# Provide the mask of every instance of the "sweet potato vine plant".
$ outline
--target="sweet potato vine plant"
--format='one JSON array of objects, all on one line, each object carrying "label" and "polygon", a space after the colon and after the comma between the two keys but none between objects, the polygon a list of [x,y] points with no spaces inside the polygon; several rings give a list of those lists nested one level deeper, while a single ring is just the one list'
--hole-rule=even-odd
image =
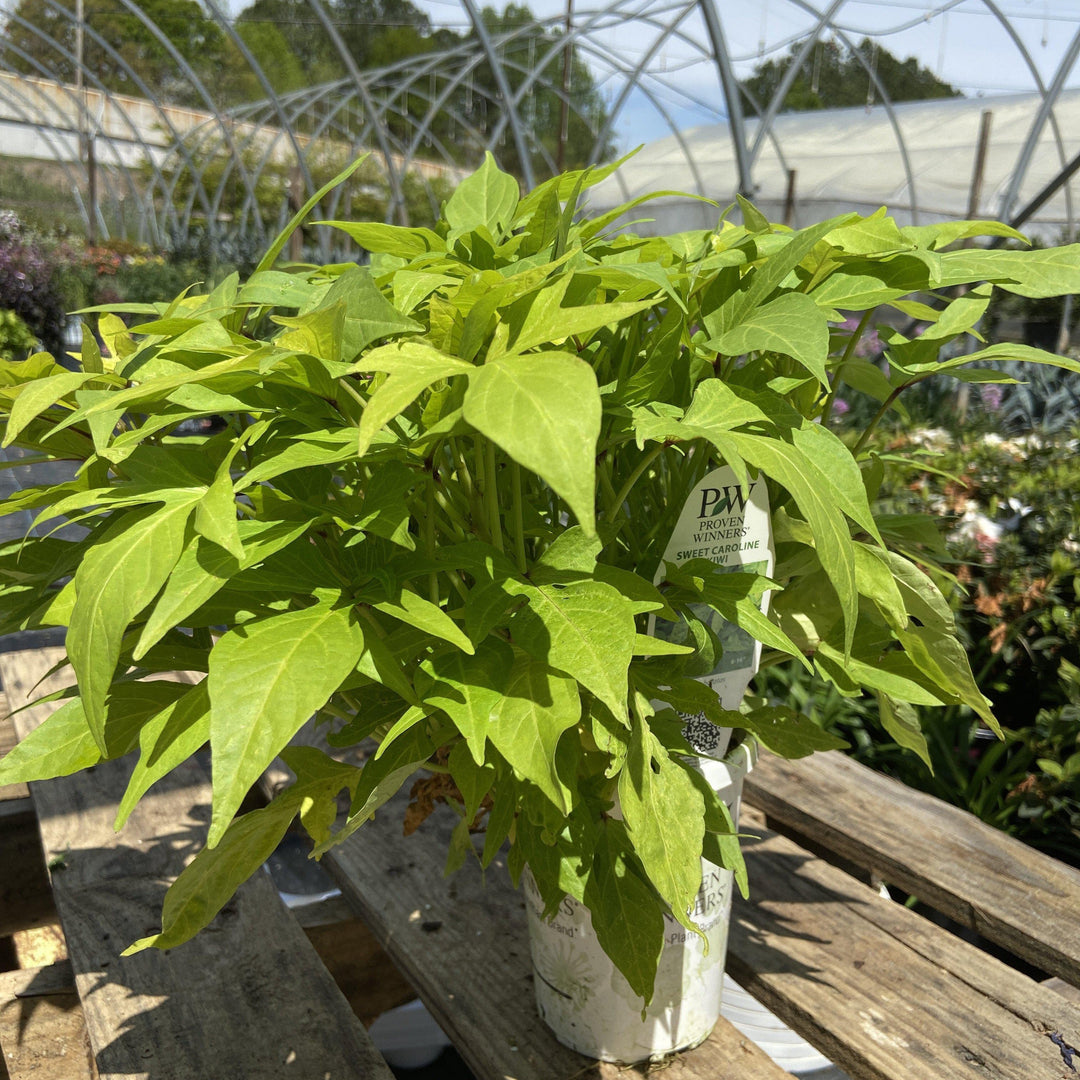
[{"label": "sweet potato vine plant", "polygon": [[[517,182],[489,160],[452,195],[435,229],[334,222],[372,255],[371,265],[274,266],[283,236],[248,280],[101,315],[102,353],[89,336],[72,371],[44,353],[0,367],[4,444],[79,463],[73,480],[12,494],[5,508],[81,523],[81,537],[33,536],[0,549],[2,632],[62,626],[75,682],[61,707],[0,764],[0,783],[58,776],[127,754],[134,762],[117,827],[151,785],[209,742],[214,798],[207,844],[166,895],[162,931],[132,947],[175,947],[203,927],[299,817],[320,853],[357,830],[419,771],[448,773],[460,798],[449,867],[477,854],[486,865],[507,840],[512,875],[528,865],[550,910],[569,892],[589,907],[600,941],[635,989],[648,999],[669,913],[688,928],[703,856],[744,876],[730,817],[695,769],[680,713],[743,729],[775,753],[799,756],[837,743],[795,712],[750,699],[730,713],[693,676],[714,667],[719,642],[699,614],[704,606],[764,642],[766,661],[789,654],[848,694],[876,694],[884,727],[897,741],[924,750],[912,705],[962,705],[995,727],[934,581],[912,558],[929,526],[917,519],[875,518],[869,505],[885,464],[824,424],[838,390],[867,393],[891,410],[903,389],[939,371],[974,382],[1004,378],[978,362],[1004,358],[1077,366],[1029,347],[994,346],[944,360],[946,345],[972,334],[995,286],[1032,298],[1080,290],[1078,250],[946,250],[955,240],[1012,231],[989,222],[900,228],[886,215],[845,215],[797,232],[771,224],[744,202],[741,224],[645,240],[580,211],[581,193],[605,171],[564,174],[520,199]],[[722,572],[705,559],[656,572],[687,491],[718,462],[769,484],[778,557],[774,577]],[[890,306],[929,325],[917,339],[886,330],[888,374],[855,351],[876,310]],[[289,741],[314,713],[329,725],[331,745],[379,744],[362,769]],[[246,793],[279,753],[297,780],[262,809],[237,814]],[[646,634],[650,614],[687,621],[690,645],[667,644]],[[223,416],[225,429],[191,436],[180,425]],[[468,832],[483,804],[487,817],[482,852]],[[156,675],[182,670],[205,674],[195,685]],[[336,795],[350,793],[348,819],[336,824]],[[762,591],[773,590],[770,616],[760,614]]]}]

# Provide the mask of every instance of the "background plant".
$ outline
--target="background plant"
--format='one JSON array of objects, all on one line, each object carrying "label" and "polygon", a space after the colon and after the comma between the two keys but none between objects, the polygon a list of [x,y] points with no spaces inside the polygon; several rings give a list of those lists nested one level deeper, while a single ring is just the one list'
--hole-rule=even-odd
[{"label": "background plant", "polygon": [[17,215],[10,211],[0,211],[0,310],[10,311],[17,315],[46,348],[57,355],[61,354],[63,346],[63,330],[66,320],[64,303],[58,280],[57,265],[40,241],[30,234]]},{"label": "background plant", "polygon": [[37,344],[37,340],[23,320],[13,312],[0,309],[0,359],[9,361],[22,360]]},{"label": "background plant", "polygon": [[1077,565],[1080,512],[1075,499],[1063,496],[1080,485],[1075,438],[1048,438],[1038,433],[1007,440],[995,434],[934,432],[879,440],[883,455],[900,450],[925,463],[888,475],[875,509],[906,516],[931,510],[938,516],[943,541],[939,561],[955,576],[941,580],[981,690],[990,698],[1007,738],[995,741],[969,709],[921,710],[920,722],[928,738],[929,768],[895,744],[874,737],[869,700],[819,692],[796,670],[789,667],[767,671],[761,689],[767,696],[794,701],[827,730],[848,740],[857,759],[971,812],[1039,848],[1076,864],[1080,829],[1080,775],[1077,770],[1080,735],[1076,675],[1080,654],[1080,576]]},{"label": "background plant", "polygon": [[[103,353],[86,337],[79,371],[62,371],[47,356],[2,368],[7,442],[81,463],[73,481],[14,494],[7,507],[82,522],[82,539],[42,538],[0,550],[4,630],[63,625],[78,692],[0,764],[3,780],[57,775],[128,753],[139,754],[118,821],[158,778],[209,740],[215,785],[207,846],[168,892],[161,931],[132,947],[172,947],[194,934],[271,852],[297,814],[319,852],[349,836],[418,772],[434,777],[461,815],[447,858],[452,869],[474,854],[487,865],[505,840],[514,877],[528,864],[549,911],[569,892],[588,906],[600,941],[638,994],[649,998],[668,914],[689,928],[704,857],[745,876],[730,816],[697,770],[682,728],[687,713],[750,733],[775,752],[795,756],[840,744],[795,710],[750,699],[730,712],[693,676],[714,666],[720,644],[699,611],[733,622],[766,645],[765,665],[788,655],[845,696],[870,691],[892,739],[928,755],[915,706],[967,707],[993,730],[997,722],[973,677],[948,604],[926,571],[935,554],[925,518],[872,512],[870,502],[899,454],[876,453],[868,440],[905,390],[942,371],[979,383],[1000,377],[977,363],[1006,359],[1079,366],[1023,346],[993,346],[960,358],[941,351],[978,324],[992,293],[987,283],[927,314],[918,339],[888,331],[888,375],[856,353],[876,307],[913,308],[910,295],[987,281],[1038,296],[1080,287],[1077,251],[987,252],[946,247],[971,235],[1012,232],[988,222],[902,229],[884,215],[848,215],[796,232],[772,225],[743,201],[743,223],[648,241],[613,228],[622,210],[596,218],[579,214],[579,195],[606,170],[557,177],[526,196],[490,159],[449,198],[435,229],[335,223],[373,256],[370,269],[347,264],[274,270],[284,234],[245,281],[232,274],[211,291],[102,312]],[[660,564],[673,523],[694,483],[721,460],[747,484],[768,483],[778,552],[775,574],[727,573],[706,559]],[[362,770],[289,740],[314,712],[328,725],[331,745],[378,744]],[[850,448],[827,427],[837,399],[857,389],[880,404]],[[264,808],[236,816],[247,791],[279,752],[298,779]],[[646,634],[655,614],[687,623],[685,646]],[[225,430],[177,439],[180,426],[210,415],[227,418]],[[145,677],[179,669],[207,673],[196,686]],[[345,789],[352,805],[336,830],[336,795]],[[485,827],[482,851],[470,839],[479,818]]]}]

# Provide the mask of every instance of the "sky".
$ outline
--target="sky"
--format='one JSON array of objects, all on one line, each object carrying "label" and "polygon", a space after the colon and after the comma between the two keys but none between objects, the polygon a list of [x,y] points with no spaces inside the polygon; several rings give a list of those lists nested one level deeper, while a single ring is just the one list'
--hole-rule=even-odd
[{"label": "sky", "polygon": [[[870,35],[898,57],[915,56],[921,64],[969,96],[1034,91],[1037,78],[991,8],[1005,15],[1045,84],[1051,84],[1080,31],[1080,0],[953,0],[845,0],[833,18],[839,30],[854,42]],[[607,23],[593,36],[589,61],[610,107],[616,105],[625,80],[615,67],[638,61],[655,43],[647,83],[675,126],[685,128],[722,119],[726,113],[714,67],[700,54],[706,31],[699,15],[692,11],[680,25],[686,37],[657,43],[657,32],[630,11],[657,13],[685,8],[679,0],[623,0],[622,17]],[[783,55],[792,44],[803,40],[817,20],[811,12],[826,8],[828,0],[715,0],[737,77],[749,75],[761,60]],[[643,93],[632,94],[621,108],[615,131],[622,149],[669,133],[668,122]],[[419,0],[435,23],[461,24],[463,13],[458,0]],[[531,0],[530,6],[537,16],[564,17],[566,0]],[[583,25],[597,6],[595,0],[573,0],[575,26]],[[1080,88],[1080,65],[1073,64],[1064,85]]]}]

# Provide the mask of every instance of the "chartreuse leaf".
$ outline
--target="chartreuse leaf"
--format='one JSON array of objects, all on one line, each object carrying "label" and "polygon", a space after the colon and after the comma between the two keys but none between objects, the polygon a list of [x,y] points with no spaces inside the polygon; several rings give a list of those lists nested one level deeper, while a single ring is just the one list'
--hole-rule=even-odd
[{"label": "chartreuse leaf", "polygon": [[854,543],[856,576],[860,594],[874,601],[890,625],[895,629],[903,629],[907,623],[907,611],[885,551],[860,543]]},{"label": "chartreuse leaf", "polygon": [[468,654],[475,652],[472,642],[451,617],[439,607],[413,592],[403,589],[394,600],[381,601],[371,604],[374,609],[453,644]]},{"label": "chartreuse leaf", "polygon": [[488,637],[481,642],[472,656],[457,651],[440,653],[421,663],[417,691],[426,706],[442,709],[461,733],[477,765],[482,765],[490,718],[506,689],[514,661],[513,650],[509,644],[497,638]]},{"label": "chartreuse leaf", "polygon": [[140,756],[118,808],[115,824],[117,830],[122,828],[134,807],[151,786],[196,752],[209,738],[209,702],[206,681],[203,680],[167,706],[141,727],[139,734]]},{"label": "chartreuse leaf", "polygon": [[183,550],[185,531],[199,493],[181,492],[175,499],[155,508],[126,515],[109,532],[109,538],[91,547],[75,573],[76,598],[67,637],[67,651],[78,682],[90,728],[103,753],[107,750],[104,736],[105,702],[119,657],[123,636],[131,620],[153,599],[172,571]]},{"label": "chartreuse leaf", "polygon": [[1000,362],[1005,361],[1017,361],[1047,365],[1080,373],[1080,362],[1073,359],[1023,344],[1015,343],[998,343],[973,353],[932,365],[934,370],[948,371],[956,367],[978,361]]},{"label": "chartreuse leaf", "polygon": [[131,750],[135,744],[138,733],[146,722],[183,696],[188,690],[188,684],[164,680],[147,680],[116,683],[111,689],[106,704],[107,713],[104,731],[106,747],[105,757],[111,759],[123,756]]},{"label": "chartreuse leaf", "polygon": [[738,625],[751,634],[757,640],[770,647],[797,657],[810,671],[810,665],[794,642],[782,630],[762,613],[760,604],[766,582],[755,575],[738,572],[717,574],[713,573],[701,580],[701,595],[710,604],[728,621]]},{"label": "chartreuse leaf", "polygon": [[376,682],[380,683],[411,704],[419,703],[414,689],[400,664],[387,643],[376,634],[365,635],[365,647],[357,666],[357,671]]},{"label": "chartreuse leaf", "polygon": [[213,812],[208,842],[212,847],[220,841],[248,789],[303,723],[325,704],[356,665],[364,648],[363,634],[349,609],[322,602],[308,608],[284,613],[230,630],[218,641],[210,655],[208,689],[211,701],[210,734],[214,774]]},{"label": "chartreuse leaf", "polygon": [[273,316],[274,321],[287,328],[275,338],[275,344],[282,348],[304,353],[336,363],[342,359],[341,348],[345,322],[345,307],[341,301],[331,306],[317,309],[295,317]]},{"label": "chartreuse leaf", "polygon": [[1080,291],[1080,243],[1065,246],[1026,250],[992,250],[969,248],[946,252],[941,255],[942,273],[939,285],[951,285],[979,281],[991,281],[1006,291],[1030,298],[1046,298]]},{"label": "chartreuse leaf", "polygon": [[301,795],[299,807],[300,820],[308,834],[318,844],[330,839],[332,827],[338,816],[337,794],[344,789],[351,795],[355,793],[361,778],[361,770],[355,766],[340,762],[316,747],[299,745],[287,747],[281,752],[281,758],[296,776],[296,785]]},{"label": "chartreuse leaf", "polygon": [[829,333],[825,314],[808,295],[801,293],[785,293],[773,300],[753,309],[737,323],[718,336],[710,339],[707,345],[725,355],[736,356],[752,352],[779,352],[796,360],[827,387],[828,377],[825,365],[829,348]]},{"label": "chartreuse leaf", "polygon": [[519,776],[533,783],[564,813],[569,811],[572,795],[556,772],[555,751],[561,734],[576,724],[580,717],[580,698],[576,681],[523,653],[517,653],[504,693],[490,713],[487,737]]},{"label": "chartreuse leaf", "polygon": [[335,430],[321,430],[309,431],[292,441],[269,440],[262,452],[267,454],[244,472],[235,482],[235,491],[241,491],[255,484],[269,480],[294,470],[320,465],[332,465],[351,460],[357,457],[356,432],[350,428]]},{"label": "chartreuse leaf", "polygon": [[764,707],[737,715],[736,722],[754,735],[767,749],[784,758],[800,758],[817,751],[841,749],[848,745],[845,741],[825,731],[809,718],[793,709],[785,707]]},{"label": "chartreuse leaf", "polygon": [[581,526],[575,526],[559,533],[529,571],[530,580],[536,585],[567,584],[583,575],[590,575],[595,571],[597,558],[602,548],[600,537],[586,535]]},{"label": "chartreuse leaf", "polygon": [[886,694],[879,691],[877,695],[879,704],[879,712],[882,725],[892,738],[901,746],[914,751],[924,762],[933,774],[933,764],[917,710],[906,702],[894,700]]},{"label": "chartreuse leaf", "polygon": [[927,627],[912,625],[896,634],[907,654],[920,670],[947,694],[953,695],[971,708],[998,736],[1002,737],[1001,729],[992,711],[990,702],[979,688],[972,673],[966,651],[953,635]]},{"label": "chartreuse leaf", "polygon": [[903,653],[893,652],[881,658],[875,656],[867,660],[854,656],[844,657],[840,651],[827,642],[821,642],[814,657],[820,670],[840,687],[853,690],[860,687],[883,692],[896,700],[918,705],[937,706],[955,701],[957,697],[953,689],[937,685],[934,677],[926,675],[912,658]]},{"label": "chartreuse leaf", "polygon": [[570,337],[587,335],[600,328],[629,318],[639,312],[649,310],[662,301],[657,299],[629,302],[616,301],[584,305],[562,305],[573,278],[569,275],[563,275],[534,295],[520,301],[514,306],[524,308],[522,324],[512,340],[512,352],[522,353],[539,345],[558,344]]},{"label": "chartreuse leaf", "polygon": [[1015,229],[1003,223],[989,220],[975,220],[973,221],[947,221],[924,226],[906,226],[900,229],[902,237],[927,250],[933,250],[945,247],[957,241],[982,236],[1002,236],[1028,243],[1027,238]]},{"label": "chartreuse leaf", "polygon": [[470,825],[476,818],[483,800],[491,788],[495,778],[495,769],[489,765],[483,765],[475,761],[470,748],[464,741],[458,741],[449,754],[448,765],[452,776],[464,801],[464,816],[466,825]]},{"label": "chartreuse leaf", "polygon": [[530,602],[511,619],[510,630],[514,642],[534,657],[572,676],[606,705],[616,717],[623,721],[627,719],[627,671],[634,651],[636,636],[634,616],[638,606],[623,597],[611,586],[595,581],[581,581],[564,587],[544,586],[525,591]]},{"label": "chartreuse leaf", "polygon": [[12,748],[0,761],[0,785],[40,780],[69,775],[98,763],[102,757],[102,752],[88,725],[81,700],[75,699],[65,703]]},{"label": "chartreuse leaf", "polygon": [[521,465],[539,475],[565,500],[588,536],[595,535],[595,455],[601,420],[601,403],[595,374],[589,365],[579,358],[563,352],[542,352],[513,357],[502,357],[473,370],[464,402],[465,419]]},{"label": "chartreuse leaf", "polygon": [[420,342],[406,342],[381,347],[373,350],[353,365],[354,370],[384,372],[390,376],[372,395],[362,415],[359,432],[359,455],[366,453],[372,439],[382,427],[415,401],[422,391],[433,383],[457,374],[476,371],[471,365]]},{"label": "chartreuse leaf", "polygon": [[657,905],[654,892],[634,869],[623,823],[611,818],[604,821],[593,855],[593,860],[584,891],[584,902],[589,910],[592,925],[601,946],[626,979],[634,993],[643,998],[646,1005],[652,1000],[656,972],[664,941],[664,918]]},{"label": "chartreuse leaf", "polygon": [[514,218],[520,194],[517,180],[500,170],[490,152],[486,152],[482,166],[459,184],[445,206],[445,218],[453,236],[469,232],[482,226],[494,237],[507,230]]},{"label": "chartreuse leaf", "polygon": [[368,268],[352,267],[337,278],[320,303],[320,309],[344,306],[344,324],[339,348],[341,361],[350,362],[374,341],[407,333],[421,331],[423,327],[396,308],[380,291]]},{"label": "chartreuse leaf", "polygon": [[215,847],[204,848],[179,876],[166,893],[162,911],[162,931],[133,942],[121,955],[131,955],[150,947],[169,949],[187,941],[207,925],[247,878],[259,868],[277,847],[298,812],[297,798],[289,790],[266,806],[233,820]]},{"label": "chartreuse leaf", "polygon": [[[336,811],[335,796],[342,789],[355,787],[358,777],[355,767],[337,763],[310,748],[297,748],[289,753],[289,764],[298,774],[297,782],[264,807],[233,820],[217,845],[203,849],[178,877],[166,894],[163,906],[161,932],[136,940],[122,955],[131,955],[149,947],[168,949],[187,941],[207,925],[246,879],[259,868],[277,847],[298,812],[308,826],[313,818],[325,818]],[[305,769],[316,755],[316,768]]]},{"label": "chartreuse leaf", "polygon": [[422,726],[418,725],[411,728],[391,745],[387,752],[378,758],[369,758],[363,768],[359,782],[354,792],[348,819],[344,826],[316,846],[312,855],[319,857],[333,846],[342,842],[359,828],[398,791],[405,781],[422,766],[435,751],[435,746]]},{"label": "chartreuse leaf", "polygon": [[138,660],[173,627],[180,625],[221,589],[236,573],[255,565],[290,544],[307,530],[309,522],[270,522],[247,521],[237,524],[244,552],[240,563],[221,546],[198,537],[188,544],[177,561],[143,628],[133,653],[133,659]]},{"label": "chartreuse leaf", "polygon": [[[748,874],[740,844],[739,835],[728,807],[708,783],[699,771],[692,769],[687,774],[702,795],[705,806],[705,834],[703,839],[702,858],[731,872],[744,900],[749,897],[749,883]],[[707,867],[703,867],[703,875],[710,872]]]},{"label": "chartreuse leaf", "polygon": [[123,756],[133,747],[143,725],[162,710],[171,707],[188,689],[185,685],[164,681],[118,683],[109,695],[104,733],[105,751],[100,748],[86,719],[83,701],[77,698],[67,701],[14,747],[0,762],[0,783],[24,782],[68,775],[95,764],[103,759]]},{"label": "chartreuse leaf", "polygon": [[445,243],[437,234],[426,228],[407,228],[379,222],[352,222],[335,220],[314,222],[319,225],[326,225],[342,230],[350,236],[363,248],[370,252],[392,255],[400,258],[411,259],[431,251],[445,250]]},{"label": "chartreuse leaf", "polygon": [[353,174],[363,163],[369,155],[363,154],[312,195],[297,212],[275,239],[256,267],[254,273],[259,274],[271,268],[291,235],[323,197]]},{"label": "chartreuse leaf", "polygon": [[375,470],[365,488],[360,516],[354,526],[368,533],[383,537],[410,550],[415,550],[415,543],[409,531],[410,513],[406,493],[421,479],[417,473],[400,462],[388,461]]},{"label": "chartreuse leaf", "polygon": [[682,766],[672,759],[643,722],[637,720],[634,725],[625,765],[619,777],[618,786],[619,801],[633,847],[654,887],[670,906],[673,916],[688,930],[697,931],[689,915],[701,882],[700,858],[704,831],[704,800]]},{"label": "chartreuse leaf", "polygon": [[28,424],[54,405],[68,396],[88,381],[103,377],[92,372],[65,372],[47,378],[25,383],[11,407],[1,445],[5,447],[10,445]]},{"label": "chartreuse leaf", "polygon": [[269,270],[255,273],[240,287],[237,298],[238,303],[270,306],[275,307],[303,307],[311,297],[314,287],[306,278],[298,274]]},{"label": "chartreuse leaf", "polygon": [[850,651],[857,617],[858,596],[851,536],[843,514],[829,493],[833,485],[826,481],[821,471],[807,455],[783,440],[739,432],[730,432],[725,437],[733,440],[739,452],[746,460],[782,485],[790,492],[812,528],[818,555],[840,600],[844,623],[844,652]]},{"label": "chartreuse leaf", "polygon": [[955,634],[956,628],[955,617],[947,601],[929,576],[906,558],[887,550],[884,555],[888,563],[896,587],[902,598],[907,613],[924,626],[945,634]]},{"label": "chartreuse leaf", "polygon": [[239,531],[233,484],[227,464],[217,472],[214,480],[196,506],[194,525],[196,532],[218,545],[238,560],[243,560],[244,552]]}]

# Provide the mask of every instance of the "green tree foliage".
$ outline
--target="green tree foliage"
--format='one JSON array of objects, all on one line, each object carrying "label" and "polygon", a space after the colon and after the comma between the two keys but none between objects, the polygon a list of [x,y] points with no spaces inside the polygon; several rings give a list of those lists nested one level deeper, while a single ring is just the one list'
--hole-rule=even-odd
[{"label": "green tree foliage", "polygon": [[[84,0],[85,22],[93,33],[83,37],[84,68],[112,92],[140,95],[135,75],[157,95],[182,103],[201,103],[201,99],[169,54],[167,47],[138,16],[113,0]],[[6,62],[13,70],[39,76],[46,73],[63,82],[75,82],[75,63],[65,55],[76,52],[75,0],[21,0],[4,30],[4,41],[15,48],[6,50]],[[224,32],[195,0],[140,0],[140,8],[204,81],[213,84],[221,72],[230,70],[235,61]],[[92,36],[103,38],[122,62]],[[57,11],[57,6],[65,8],[68,14]]]},{"label": "green tree foliage", "polygon": [[[525,4],[509,4],[501,14],[488,6],[481,12],[485,25],[492,37],[510,35],[502,51],[504,66],[512,92],[519,89],[530,73],[546,60],[540,73],[543,82],[527,94],[522,109],[523,118],[551,159],[557,159],[563,109],[561,92],[566,53],[561,29],[545,28],[535,25],[532,11]],[[571,47],[568,77],[570,104],[564,150],[564,166],[578,168],[590,163],[596,131],[602,130],[607,118],[604,103],[587,66]],[[498,152],[506,167],[520,173],[520,162],[508,129]],[[493,100],[497,98],[495,78],[490,66],[485,64],[479,69],[477,83]],[[609,139],[594,160],[609,160],[615,153],[614,143]],[[495,123],[496,116],[485,117],[488,125]]]},{"label": "green tree foliage", "polygon": [[[792,84],[783,104],[783,110],[806,110],[858,106],[881,98],[877,88],[872,85],[867,66],[872,69],[892,101],[926,100],[962,96],[959,91],[921,66],[914,57],[901,60],[868,38],[864,38],[852,52],[833,41],[819,41]],[[764,107],[771,99],[794,61],[798,48],[796,44],[783,58],[762,62],[744,83],[744,88]]]},{"label": "green tree foliage", "polygon": [[[475,32],[433,27],[428,16],[411,0],[333,0],[325,5],[341,49],[306,0],[254,0],[235,18],[234,29],[275,92],[284,93],[348,77],[350,62],[363,71],[387,69],[434,50],[480,49]],[[485,60],[459,86],[450,87],[451,69],[423,76],[401,91],[399,72],[389,76],[382,97],[394,96],[385,123],[390,134],[405,147],[414,141],[418,126],[427,118],[428,130],[419,152],[476,164],[503,112],[494,71]],[[85,0],[85,19],[92,32],[84,38],[83,56],[89,84],[98,81],[110,91],[139,95],[138,79],[163,100],[200,107],[207,104],[161,41],[141,19],[114,0]],[[538,66],[545,85],[526,93],[520,112],[534,134],[533,169],[542,177],[559,161],[564,64],[567,58],[560,30],[536,26],[528,6],[511,4],[501,13],[486,7],[481,15],[496,44],[513,93]],[[217,106],[225,108],[265,97],[265,87],[228,33],[194,0],[146,0],[139,6],[192,68]],[[0,41],[12,45],[5,57],[15,70],[75,83],[74,62],[63,53],[75,54],[74,0],[21,0]],[[567,76],[569,107],[562,158],[565,167],[580,167],[592,161],[595,133],[604,127],[608,116],[592,75],[584,61],[571,48]],[[515,175],[524,172],[510,129],[505,129],[497,152]],[[606,161],[615,151],[610,139],[597,156]],[[123,63],[92,36],[102,37]]]},{"label": "green tree foliage", "polygon": [[[427,16],[409,0],[335,0],[325,6],[333,26],[352,59],[360,69],[380,67],[429,50],[431,46],[431,27]],[[290,64],[299,66],[308,85],[329,81],[346,75],[346,64],[330,36],[307,0],[255,0],[238,15],[237,22],[246,42],[258,27],[272,28],[292,55]]]}]

